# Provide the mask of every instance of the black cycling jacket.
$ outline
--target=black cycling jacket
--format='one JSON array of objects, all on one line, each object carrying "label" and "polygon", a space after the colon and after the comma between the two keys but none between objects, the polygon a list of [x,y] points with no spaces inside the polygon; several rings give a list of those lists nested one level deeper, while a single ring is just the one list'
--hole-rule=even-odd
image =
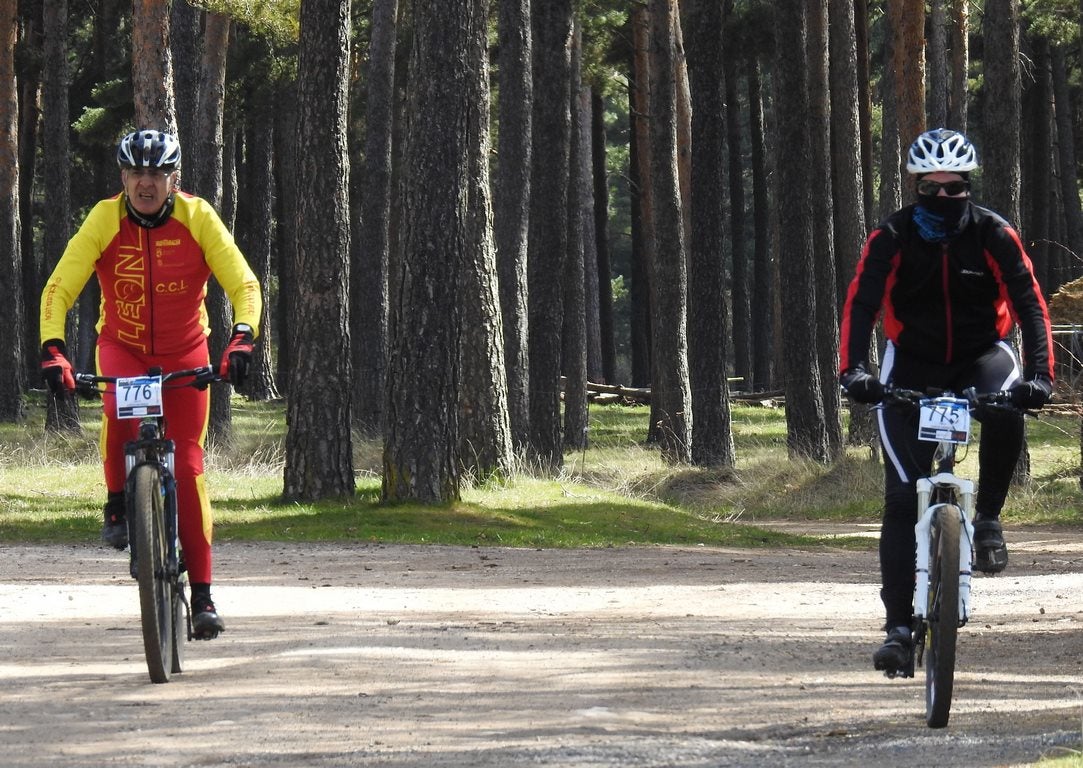
[{"label": "black cycling jacket", "polygon": [[912,219],[914,206],[907,206],[892,214],[869,235],[847,294],[841,328],[840,372],[860,365],[868,369],[868,348],[877,317],[883,311],[885,335],[901,350],[931,363],[952,363],[976,358],[997,341],[1008,337],[1015,323],[1021,326],[1025,380],[1040,375],[1053,379],[1052,339],[1048,310],[1019,236],[1002,217],[990,210],[970,202],[967,223],[959,234],[942,243],[925,242],[919,235]]}]

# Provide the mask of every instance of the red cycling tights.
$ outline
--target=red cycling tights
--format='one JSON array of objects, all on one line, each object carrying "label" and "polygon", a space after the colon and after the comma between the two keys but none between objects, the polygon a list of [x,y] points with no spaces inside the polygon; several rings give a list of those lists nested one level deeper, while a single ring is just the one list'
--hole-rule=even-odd
[{"label": "red cycling tights", "polygon": [[[174,441],[179,533],[190,582],[194,584],[211,583],[212,567],[211,547],[212,535],[212,515],[204,484],[203,450],[209,415],[209,391],[184,386],[164,389],[163,395],[167,437]],[[135,376],[145,374],[151,366],[160,366],[164,373],[207,365],[210,361],[205,340],[187,353],[166,355],[144,355],[107,338],[100,338],[97,351],[97,366],[101,376]],[[110,389],[103,394],[103,420],[100,446],[107,488],[110,493],[123,491],[125,482],[124,442],[137,437],[138,419],[116,419],[115,393]]]}]

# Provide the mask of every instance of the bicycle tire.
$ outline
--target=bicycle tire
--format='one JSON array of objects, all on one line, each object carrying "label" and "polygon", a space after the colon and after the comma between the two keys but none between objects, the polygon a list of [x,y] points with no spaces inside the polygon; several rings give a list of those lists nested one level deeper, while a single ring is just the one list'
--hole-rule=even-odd
[{"label": "bicycle tire", "polygon": [[929,727],[938,728],[947,726],[949,717],[953,691],[957,640],[959,625],[959,543],[961,527],[961,512],[955,505],[945,505],[938,512],[934,528],[931,550],[926,661],[926,720]]},{"label": "bicycle tire", "polygon": [[174,610],[173,591],[166,569],[166,537],[160,469],[152,465],[143,463],[134,469],[132,487],[134,494],[131,504],[132,519],[130,520],[140,601],[142,637],[149,675],[153,683],[164,683],[169,681],[173,663]]}]

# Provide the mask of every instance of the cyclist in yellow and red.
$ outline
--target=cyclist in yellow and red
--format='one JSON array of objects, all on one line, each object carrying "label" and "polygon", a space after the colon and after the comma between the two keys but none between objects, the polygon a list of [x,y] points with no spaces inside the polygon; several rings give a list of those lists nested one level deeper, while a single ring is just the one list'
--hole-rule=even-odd
[{"label": "cyclist in yellow and red", "polygon": [[[98,277],[102,296],[98,326],[97,369],[102,376],[138,376],[154,365],[168,371],[209,365],[208,337],[210,330],[204,301],[208,279],[213,273],[232,303],[235,325],[220,364],[220,372],[238,386],[248,374],[262,303],[258,281],[225,225],[207,201],[177,189],[182,150],[175,136],[161,131],[140,130],[123,137],[116,152],[124,191],[95,205],[69,243],[45,286],[41,301],[42,374],[53,392],[74,391],[74,380],[64,341],[66,316],[93,272]],[[179,534],[192,591],[193,635],[209,640],[225,629],[210,596],[212,577],[212,516],[203,476],[203,448],[209,416],[209,391],[184,386],[162,392],[175,452]],[[101,447],[108,498],[104,510],[103,540],[122,551],[128,543],[124,493],[125,476],[123,443],[135,437],[137,421],[117,419],[113,392],[104,392]]]}]

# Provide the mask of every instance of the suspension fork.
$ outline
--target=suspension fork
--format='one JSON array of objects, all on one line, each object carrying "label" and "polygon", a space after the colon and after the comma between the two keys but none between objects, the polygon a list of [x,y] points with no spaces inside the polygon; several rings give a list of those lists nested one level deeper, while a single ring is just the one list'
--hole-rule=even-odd
[{"label": "suspension fork", "polygon": [[938,511],[946,505],[942,502],[931,503],[934,488],[947,488],[954,492],[961,518],[959,592],[959,615],[961,625],[969,620],[973,553],[974,485],[972,481],[958,478],[948,473],[939,473],[933,477],[919,479],[916,484],[918,496],[918,521],[915,527],[916,543],[914,612],[915,622],[927,620],[928,593],[931,556],[931,529]]}]

